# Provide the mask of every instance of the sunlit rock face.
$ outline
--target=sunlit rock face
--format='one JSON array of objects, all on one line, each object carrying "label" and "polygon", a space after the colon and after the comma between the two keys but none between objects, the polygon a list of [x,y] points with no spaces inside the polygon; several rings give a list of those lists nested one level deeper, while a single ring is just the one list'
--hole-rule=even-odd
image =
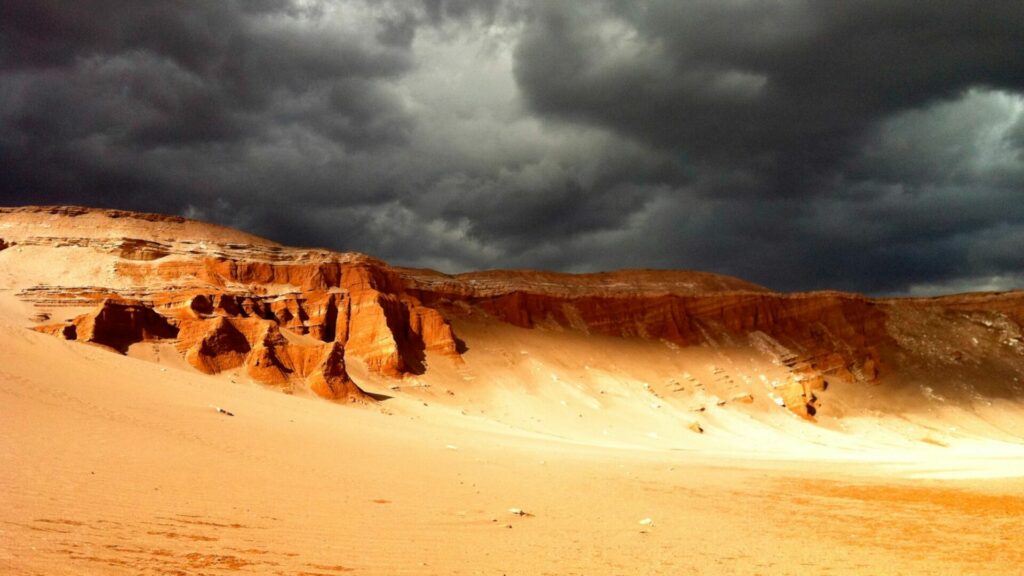
[{"label": "sunlit rock face", "polygon": [[928,299],[879,300],[840,292],[781,294],[738,279],[701,272],[636,270],[580,275],[526,271],[496,271],[451,275],[427,270],[397,268],[363,254],[290,248],[234,230],[176,217],[68,207],[0,209],[3,258],[37,281],[20,289],[17,296],[41,309],[81,309],[63,322],[46,321],[42,313],[34,328],[61,338],[105,346],[121,352],[140,342],[171,342],[192,368],[210,375],[234,370],[264,384],[294,389],[299,386],[327,399],[358,402],[373,401],[350,377],[347,366],[355,360],[383,379],[426,373],[430,359],[458,364],[466,348],[453,329],[453,320],[464,317],[521,328],[662,341],[671,346],[749,349],[784,368],[789,377],[775,387],[776,402],[802,417],[814,419],[820,394],[831,385],[869,385],[890,374],[911,375],[916,366],[948,365],[950,374],[965,381],[981,365],[988,376],[1015,373],[1024,354],[1019,322],[1024,321],[1024,297],[1019,293],[965,295]]}]

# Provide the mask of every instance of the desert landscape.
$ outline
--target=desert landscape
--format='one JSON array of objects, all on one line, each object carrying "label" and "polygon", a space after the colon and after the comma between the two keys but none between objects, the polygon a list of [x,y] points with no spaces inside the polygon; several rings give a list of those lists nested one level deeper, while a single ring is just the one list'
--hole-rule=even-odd
[{"label": "desert landscape", "polygon": [[735,278],[700,272],[635,270],[581,275],[517,270],[457,274],[397,267],[363,254],[288,247],[239,231],[176,216],[64,206],[0,208],[0,573],[16,575],[85,574],[383,574],[833,574],[1020,574],[1024,549],[1024,292],[986,292],[926,298],[872,298],[844,292],[781,293]]}]

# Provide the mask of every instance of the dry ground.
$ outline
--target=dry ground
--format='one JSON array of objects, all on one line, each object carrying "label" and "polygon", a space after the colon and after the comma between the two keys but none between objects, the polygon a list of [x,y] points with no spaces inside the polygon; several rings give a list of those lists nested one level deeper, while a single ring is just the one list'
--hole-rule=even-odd
[{"label": "dry ground", "polygon": [[[693,393],[674,398],[658,374],[690,372],[712,392],[724,395],[758,369],[746,355],[704,351],[663,354],[630,346],[601,353],[601,368],[559,365],[559,351],[543,332],[485,335],[486,327],[459,326],[470,347],[464,366],[430,358],[432,376],[406,379],[397,391],[353,369],[369,388],[394,397],[375,406],[342,406],[261,387],[236,376],[207,377],[190,370],[159,346],[133,350],[134,358],[29,332],[12,319],[21,315],[7,299],[7,321],[0,325],[0,574],[496,574],[750,574],[1019,574],[1024,561],[1024,451],[1009,432],[995,439],[940,430],[943,414],[891,420],[866,416],[809,425],[772,406],[761,394],[753,405],[692,411]],[[715,383],[708,364],[732,364],[733,382]],[[706,426],[704,436],[685,429],[690,417]],[[1019,421],[1018,407],[1005,407],[1002,421]],[[556,336],[560,346],[585,345],[563,335]],[[226,407],[236,416],[219,415],[210,405]],[[627,358],[645,367],[626,371]],[[931,442],[920,440],[928,428],[935,432]],[[481,342],[505,342],[487,350]]]}]

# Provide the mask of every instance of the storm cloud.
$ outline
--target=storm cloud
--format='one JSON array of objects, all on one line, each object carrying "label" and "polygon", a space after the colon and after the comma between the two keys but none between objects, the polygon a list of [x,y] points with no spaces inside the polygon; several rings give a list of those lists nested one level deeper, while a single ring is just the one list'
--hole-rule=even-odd
[{"label": "storm cloud", "polygon": [[367,252],[396,263],[455,271],[484,268],[531,267],[578,271],[631,267],[688,268],[732,274],[782,290],[832,288],[896,294],[1024,287],[1024,30],[1024,5],[1019,2],[722,0],[611,2],[450,1],[264,1],[147,3],[106,0],[94,2],[26,1],[0,7],[0,204],[80,204],[177,213],[237,226],[288,243]]}]

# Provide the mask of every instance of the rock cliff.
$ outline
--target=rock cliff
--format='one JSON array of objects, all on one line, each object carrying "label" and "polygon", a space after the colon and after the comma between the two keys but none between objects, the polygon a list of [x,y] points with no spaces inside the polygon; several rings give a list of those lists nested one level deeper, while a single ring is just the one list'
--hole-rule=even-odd
[{"label": "rock cliff", "polygon": [[615,337],[659,340],[674,346],[722,346],[751,348],[789,371],[790,379],[778,387],[779,401],[801,417],[814,418],[819,393],[833,383],[868,384],[896,369],[908,354],[919,359],[930,353],[903,336],[908,310],[938,310],[950,318],[979,315],[1018,327],[1024,320],[1024,296],[1020,293],[988,294],[914,300],[878,300],[837,292],[782,294],[736,279],[708,273],[634,270],[582,275],[524,271],[496,271],[450,275],[428,270],[397,268],[362,254],[288,248],[232,230],[176,217],[66,207],[0,209],[3,257],[27,267],[13,251],[62,250],[69,263],[58,270],[31,270],[36,281],[19,289],[19,297],[43,309],[80,308],[89,310],[62,322],[42,324],[35,329],[70,340],[89,342],[124,351],[137,342],[171,341],[193,368],[209,374],[238,370],[265,384],[286,387],[304,386],[322,398],[362,402],[371,399],[350,378],[346,367],[355,360],[382,377],[395,378],[426,372],[428,356],[458,363],[464,347],[451,323],[467,316],[529,329],[569,331]]}]

